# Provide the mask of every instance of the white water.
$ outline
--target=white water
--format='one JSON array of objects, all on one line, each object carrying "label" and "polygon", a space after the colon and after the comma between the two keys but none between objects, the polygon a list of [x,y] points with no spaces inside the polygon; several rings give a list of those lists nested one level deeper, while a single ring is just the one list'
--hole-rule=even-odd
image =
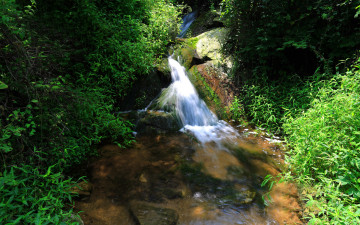
[{"label": "white water", "polygon": [[166,91],[162,95],[159,100],[161,103],[160,107],[164,107],[170,105],[175,107],[175,111],[183,126],[182,132],[183,131],[192,133],[201,143],[213,142],[217,143],[219,147],[222,147],[222,142],[227,141],[234,140],[239,136],[238,132],[224,121],[218,120],[215,114],[210,111],[203,100],[200,99],[196,90],[186,74],[185,68],[179,64],[180,63],[170,57],[168,58],[170,69],[171,69],[172,83]]},{"label": "white water", "polygon": [[194,12],[196,11],[192,12],[188,14],[183,17],[183,22],[180,28],[181,31],[179,35],[177,36],[181,38],[184,37],[187,31],[190,26],[194,21],[196,18],[196,12]]}]

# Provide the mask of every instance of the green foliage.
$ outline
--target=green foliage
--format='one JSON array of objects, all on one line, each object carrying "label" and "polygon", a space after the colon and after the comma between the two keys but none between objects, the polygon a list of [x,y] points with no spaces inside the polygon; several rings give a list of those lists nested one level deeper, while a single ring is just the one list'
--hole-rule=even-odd
[{"label": "green foliage", "polygon": [[40,173],[39,170],[27,165],[20,167],[13,167],[9,170],[5,170],[3,174],[0,174],[0,224],[76,224],[66,220],[72,217],[72,210],[63,210],[64,207],[68,209],[71,205],[71,195],[67,192],[73,184],[72,180],[66,179],[59,173],[53,173],[50,166],[45,174]]},{"label": "green foliage", "polygon": [[[315,68],[320,65],[326,68],[334,68],[338,60],[344,59],[353,54],[360,47],[359,32],[359,19],[354,17],[357,11],[358,2],[345,0],[340,1],[322,0],[317,1],[305,0],[284,1],[280,0],[265,1],[243,0],[223,0],[223,17],[230,29],[229,39],[225,50],[239,59],[236,63],[239,69],[251,72],[255,70],[260,74],[265,74],[272,77],[279,77],[281,71],[291,74],[309,75],[314,72]],[[236,78],[240,80],[240,71],[236,71]]]},{"label": "green foliage", "polygon": [[[225,47],[225,51],[236,59],[233,77],[238,84],[243,84],[240,99],[248,116],[255,125],[263,126],[275,132],[284,132],[291,149],[286,160],[289,166],[288,178],[293,179],[299,183],[304,197],[307,203],[304,217],[309,220],[309,224],[358,224],[360,216],[359,155],[360,104],[359,61],[345,73],[340,73],[353,63],[354,59],[346,60],[340,65],[338,61],[353,56],[360,47],[358,8],[359,2],[346,0],[338,1],[323,0],[315,1],[281,1],[223,0],[223,18],[230,30],[228,42]],[[264,183],[268,183],[270,179],[266,179]],[[334,70],[339,71],[333,76]]]},{"label": "green foliage", "polygon": [[238,122],[244,122],[245,112],[244,113],[244,108],[239,99],[237,96],[235,96],[232,103],[231,104],[228,108],[230,116],[230,118]]},{"label": "green foliage", "polygon": [[63,176],[96,154],[97,144],[110,142],[125,147],[133,142],[132,124],[115,114],[135,80],[151,71],[159,58],[165,53],[166,46],[171,42],[178,30],[178,19],[179,9],[166,0],[127,1],[119,0],[107,2],[96,0],[47,1],[43,0],[31,1],[0,0],[0,62],[0,197],[0,203],[5,205],[0,207],[0,224],[11,224],[58,224],[70,217],[69,196],[68,192],[71,182]]},{"label": "green foliage", "polygon": [[297,117],[288,117],[284,126],[285,131],[288,136],[287,138],[292,147],[289,153],[291,157],[287,159],[290,164],[296,178],[304,185],[314,185],[315,191],[307,193],[307,200],[309,205],[317,202],[317,210],[312,212],[308,215],[312,222],[318,221],[322,224],[332,224],[341,223],[345,221],[351,224],[355,224],[359,223],[360,201],[359,169],[360,169],[359,153],[360,139],[360,106],[359,102],[360,96],[360,79],[359,62],[352,69],[343,74],[337,74],[334,78],[330,80],[329,84],[321,88],[311,104],[309,109]]},{"label": "green foliage", "polygon": [[[96,1],[81,0],[73,2],[73,7],[65,7],[60,11],[48,3],[38,7],[41,13],[36,15],[42,20],[55,17],[59,19],[64,29],[66,35],[77,41],[74,47],[78,50],[73,57],[81,59],[86,62],[80,62],[73,65],[79,74],[78,79],[70,78],[79,85],[93,88],[96,87],[103,87],[103,92],[114,99],[119,103],[127,94],[127,92],[138,77],[146,75],[155,67],[156,61],[166,53],[166,47],[170,42],[174,40],[179,29],[179,17],[180,9],[171,4],[168,0],[154,0],[138,1],[134,0],[128,1],[123,0],[111,1],[111,3],[103,4],[101,0]],[[55,27],[58,26],[57,21],[53,24],[47,24]]]},{"label": "green foliage", "polygon": [[245,111],[250,120],[250,122],[257,126],[266,128],[276,133],[282,132],[281,127],[286,117],[293,116],[293,117],[307,109],[311,101],[317,93],[320,88],[327,85],[327,79],[329,76],[325,74],[315,73],[312,77],[302,78],[296,75],[289,77],[284,77],[281,79],[274,81],[269,80],[266,76],[256,79],[249,80],[243,85],[242,90],[241,101],[244,106]]}]

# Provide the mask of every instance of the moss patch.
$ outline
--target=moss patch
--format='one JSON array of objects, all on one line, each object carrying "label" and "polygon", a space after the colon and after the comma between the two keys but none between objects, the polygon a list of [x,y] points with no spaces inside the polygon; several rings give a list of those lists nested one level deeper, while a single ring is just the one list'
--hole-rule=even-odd
[{"label": "moss patch", "polygon": [[225,112],[223,108],[219,97],[218,96],[208,84],[197,69],[197,68],[198,67],[194,66],[189,70],[188,76],[189,74],[189,78],[195,87],[201,99],[203,99],[207,105],[212,111],[216,113],[216,115],[220,118],[225,118],[226,116]]}]

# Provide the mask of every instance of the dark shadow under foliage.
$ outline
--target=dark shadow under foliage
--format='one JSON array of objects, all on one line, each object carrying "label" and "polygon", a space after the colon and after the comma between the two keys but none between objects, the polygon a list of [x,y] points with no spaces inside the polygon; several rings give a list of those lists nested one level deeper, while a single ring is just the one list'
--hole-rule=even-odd
[{"label": "dark shadow under foliage", "polygon": [[312,1],[308,0],[304,1],[297,0],[291,1],[274,0],[270,1],[238,0],[225,0],[224,18],[231,30],[225,51],[237,58],[237,70],[234,75],[239,82],[247,71],[248,75],[255,71],[258,75],[265,74],[271,78],[277,78],[291,74],[297,74],[303,76],[312,75],[318,66],[333,72],[338,61],[352,56],[360,46],[360,20],[356,17],[358,2],[344,0],[338,1],[326,0]]}]

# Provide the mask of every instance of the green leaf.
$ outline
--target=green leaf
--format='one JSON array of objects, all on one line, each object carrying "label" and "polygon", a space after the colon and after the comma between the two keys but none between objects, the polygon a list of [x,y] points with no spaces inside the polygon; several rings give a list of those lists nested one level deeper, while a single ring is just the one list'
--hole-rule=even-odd
[{"label": "green leaf", "polygon": [[3,89],[7,89],[8,87],[8,85],[7,85],[1,81],[0,82],[0,90]]}]

